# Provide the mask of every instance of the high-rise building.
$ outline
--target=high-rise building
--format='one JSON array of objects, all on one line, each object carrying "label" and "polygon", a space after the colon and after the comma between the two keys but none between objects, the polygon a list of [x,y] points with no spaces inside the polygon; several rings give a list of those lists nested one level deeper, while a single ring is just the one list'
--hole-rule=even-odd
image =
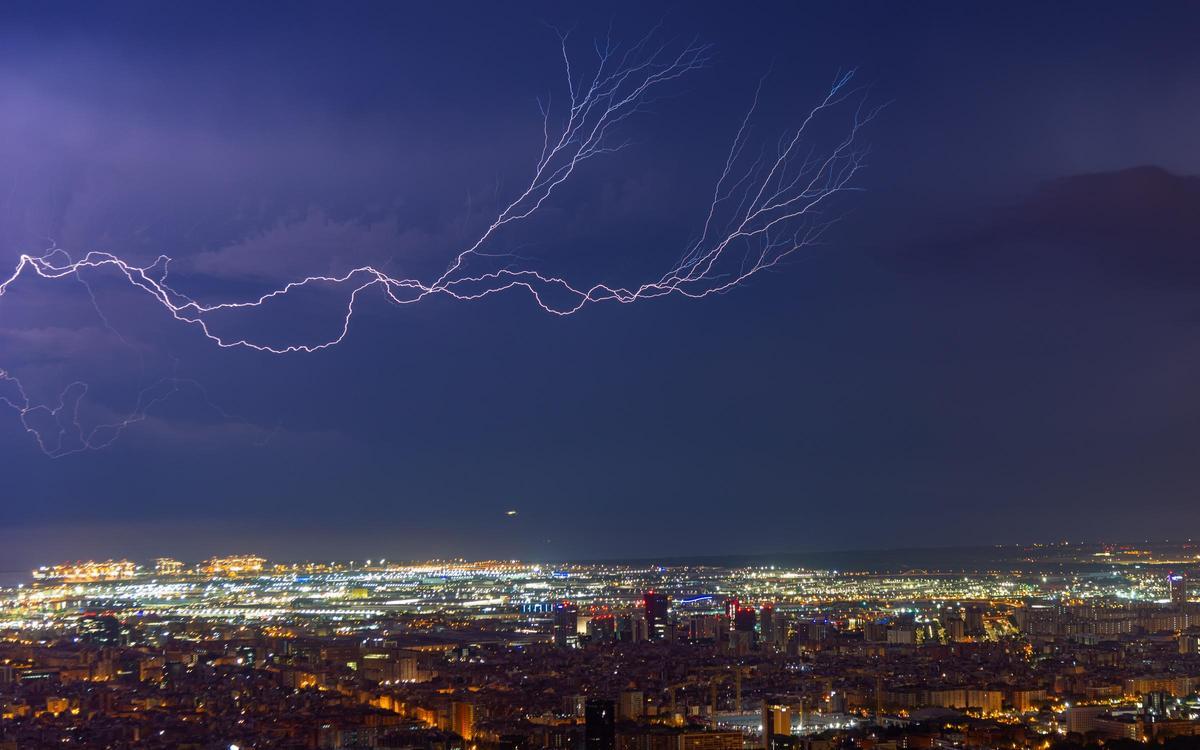
[{"label": "high-rise building", "polygon": [[773,646],[775,642],[775,608],[773,603],[768,603],[760,606],[759,629],[762,642],[768,646]]},{"label": "high-rise building", "polygon": [[762,724],[763,746],[766,750],[774,750],[784,744],[784,738],[790,738],[792,726],[792,709],[790,705],[776,704],[764,702],[762,714]]},{"label": "high-rise building", "polygon": [[1159,717],[1167,717],[1169,707],[1173,705],[1173,697],[1171,693],[1166,691],[1154,691],[1143,695],[1142,700],[1143,713]]},{"label": "high-rise building", "polygon": [[984,611],[981,605],[968,605],[965,610],[965,631],[967,636],[979,636],[984,635],[985,631],[984,626]]},{"label": "high-rise building", "polygon": [[1173,573],[1168,575],[1168,581],[1170,601],[1174,606],[1181,607],[1185,605],[1188,599],[1187,584],[1185,576],[1180,573]]},{"label": "high-rise building", "polygon": [[473,740],[475,732],[475,707],[473,703],[456,701],[451,704],[451,730],[467,741]]},{"label": "high-rise building", "polygon": [[808,643],[823,643],[830,635],[832,628],[830,623],[825,619],[814,619],[807,624],[806,629],[806,635]]},{"label": "high-rise building", "polygon": [[632,721],[636,721],[644,715],[645,711],[645,701],[643,692],[639,691],[624,691],[620,693],[617,708],[617,718],[623,721],[627,720]]},{"label": "high-rise building", "polygon": [[585,703],[585,750],[615,750],[616,739],[615,726],[615,707],[612,700],[590,699]]},{"label": "high-rise building", "polygon": [[886,622],[873,622],[869,621],[864,623],[862,627],[865,642],[886,642],[888,626]]},{"label": "high-rise building", "polygon": [[696,640],[719,641],[723,620],[720,615],[706,614],[692,615],[689,619],[689,638]]},{"label": "high-rise building", "polygon": [[617,640],[623,642],[642,642],[648,639],[648,628],[646,619],[641,611],[636,611],[623,616],[617,621],[616,630]]},{"label": "high-rise building", "polygon": [[1180,654],[1196,654],[1200,653],[1200,635],[1193,633],[1185,633],[1180,636],[1178,650]]},{"label": "high-rise building", "polygon": [[648,634],[649,638],[655,640],[664,640],[669,623],[669,600],[666,595],[650,591],[645,594],[643,602]]},{"label": "high-rise building", "polygon": [[563,712],[570,716],[578,718],[584,718],[586,709],[586,697],[582,695],[569,695],[562,699]]},{"label": "high-rise building", "polygon": [[891,644],[914,645],[917,643],[915,626],[911,624],[903,624],[887,630],[887,643]]},{"label": "high-rise building", "polygon": [[755,645],[757,636],[756,629],[757,616],[754,608],[738,606],[733,617],[733,628],[729,633],[729,651],[734,654],[743,655],[747,654]]},{"label": "high-rise building", "polygon": [[574,646],[578,644],[578,610],[577,606],[568,602],[559,602],[554,605],[552,634],[554,644],[561,647]]},{"label": "high-rise building", "polygon": [[941,620],[941,624],[947,640],[953,642],[958,642],[964,640],[966,633],[966,627],[962,618],[956,612],[945,615]]},{"label": "high-rise building", "polygon": [[591,617],[587,623],[587,633],[590,639],[599,642],[610,642],[616,639],[616,618],[611,614],[604,614]]},{"label": "high-rise building", "polygon": [[753,647],[755,634],[753,631],[745,631],[733,630],[728,632],[727,649],[730,653],[741,656],[748,655],[751,651]]},{"label": "high-rise building", "polygon": [[754,632],[757,620],[757,616],[755,610],[750,607],[738,607],[734,616],[734,630],[741,632]]}]

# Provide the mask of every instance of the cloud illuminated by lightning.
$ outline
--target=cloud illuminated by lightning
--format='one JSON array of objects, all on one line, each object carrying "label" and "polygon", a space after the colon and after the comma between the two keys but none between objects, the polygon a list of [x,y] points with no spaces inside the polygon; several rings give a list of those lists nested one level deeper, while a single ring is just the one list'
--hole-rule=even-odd
[{"label": "cloud illuminated by lightning", "polygon": [[[320,351],[345,340],[359,300],[364,292],[377,291],[395,305],[410,305],[436,295],[467,302],[510,290],[524,291],[547,313],[566,317],[594,303],[609,302],[623,304],[672,295],[701,298],[730,290],[816,242],[834,220],[829,210],[833,198],[852,189],[866,152],[858,144],[859,132],[880,110],[866,105],[864,91],[853,86],[854,70],[837,75],[822,100],[767,153],[748,154],[752,119],[758,104],[761,81],[722,165],[700,233],[661,276],[630,286],[578,282],[523,267],[488,268],[487,246],[506,228],[534,215],[583,163],[626,146],[614,136],[616,127],[644,110],[665,86],[707,65],[709,47],[694,43],[675,48],[652,41],[653,33],[622,52],[608,40],[597,43],[595,68],[585,76],[575,72],[564,35],[560,36],[568,97],[565,109],[542,103],[543,146],[525,188],[492,218],[486,229],[434,279],[400,278],[367,264],[338,275],[308,276],[252,298],[210,304],[194,299],[168,285],[169,256],[142,267],[107,252],[90,252],[76,260],[58,248],[41,256],[22,254],[13,272],[0,283],[0,298],[27,272],[46,279],[82,278],[83,273],[106,268],[152,298],[174,319],[194,327],[220,348],[245,348],[272,354]],[[88,387],[82,382],[71,383],[55,404],[35,404],[15,375],[0,368],[0,401],[15,409],[44,452],[53,456],[106,445],[184,382],[170,377],[142,391],[133,411],[111,423],[85,430],[79,425],[78,406]],[[310,285],[350,290],[334,336],[280,343],[226,332],[211,319],[216,314],[266,306]],[[839,112],[848,120],[841,138],[823,151],[808,146],[805,137],[816,119]],[[52,438],[38,420],[54,425],[59,434]]]}]

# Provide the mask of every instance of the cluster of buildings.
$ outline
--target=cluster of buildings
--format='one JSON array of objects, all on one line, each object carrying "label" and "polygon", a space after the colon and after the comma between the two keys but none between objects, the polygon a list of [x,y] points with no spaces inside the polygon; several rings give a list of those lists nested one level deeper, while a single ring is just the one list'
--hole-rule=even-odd
[{"label": "cluster of buildings", "polygon": [[1056,743],[1200,736],[1200,609],[1189,600],[1187,567],[1139,558],[1136,565],[1056,564],[1056,569],[847,573],[763,567],[581,565],[546,567],[515,562],[397,564],[380,561],[276,565],[256,556],[237,556],[190,564],[164,559],[147,566],[108,562],[41,568],[30,584],[0,592],[0,749],[60,747],[151,748],[411,748],[425,750],[800,750],[933,748],[1043,748]]}]

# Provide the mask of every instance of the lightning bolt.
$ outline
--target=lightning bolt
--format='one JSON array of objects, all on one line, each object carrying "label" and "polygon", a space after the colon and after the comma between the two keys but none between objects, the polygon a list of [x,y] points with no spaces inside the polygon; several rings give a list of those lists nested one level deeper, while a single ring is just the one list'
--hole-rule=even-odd
[{"label": "lightning bolt", "polygon": [[[40,256],[21,254],[13,272],[0,283],[0,298],[23,276],[32,273],[44,279],[82,278],[82,273],[107,268],[158,303],[172,318],[194,328],[220,348],[247,348],[268,354],[311,353],[337,345],[347,337],[360,295],[372,289],[395,305],[411,305],[436,295],[469,302],[512,290],[525,292],[546,313],[567,317],[596,302],[624,304],[674,295],[697,299],[729,291],[817,242],[838,217],[831,214],[830,204],[842,193],[853,191],[867,151],[859,145],[860,130],[878,115],[883,106],[868,106],[865,88],[853,85],[855,70],[838,73],[824,96],[794,128],[784,133],[772,149],[762,148],[752,157],[751,132],[763,85],[761,79],[722,165],[700,233],[663,274],[638,285],[582,284],[526,267],[486,268],[497,255],[484,250],[505,228],[532,217],[586,161],[624,149],[629,142],[615,140],[615,127],[646,110],[665,86],[709,64],[710,46],[693,42],[682,46],[654,43],[654,31],[623,51],[608,38],[594,44],[596,60],[590,74],[576,74],[565,34],[559,34],[567,91],[566,107],[554,108],[550,100],[538,102],[542,117],[543,145],[527,184],[453,260],[438,277],[426,280],[397,277],[367,264],[338,275],[311,275],[252,298],[205,304],[178,291],[168,283],[171,258],[163,255],[143,267],[107,252],[89,252],[76,261],[59,248]],[[152,384],[139,394],[135,408],[121,419],[85,431],[78,423],[78,404],[88,390],[84,382],[71,383],[55,404],[35,404],[14,374],[0,369],[0,384],[8,385],[8,393],[0,392],[0,402],[12,407],[46,454],[56,456],[110,444],[126,427],[145,418],[147,410],[191,381],[171,378]],[[350,290],[334,336],[282,343],[218,331],[213,314],[264,307],[304,288],[317,285]],[[806,145],[808,132],[817,118],[843,112],[845,135],[824,150]],[[56,436],[47,436],[36,420],[47,420],[59,428]],[[74,435],[73,448],[63,443],[66,433]]]}]

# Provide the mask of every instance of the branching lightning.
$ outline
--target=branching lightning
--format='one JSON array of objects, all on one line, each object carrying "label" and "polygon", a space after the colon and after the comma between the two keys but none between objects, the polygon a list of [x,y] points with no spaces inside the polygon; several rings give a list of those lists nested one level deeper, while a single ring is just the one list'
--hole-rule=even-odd
[{"label": "branching lightning", "polygon": [[[560,35],[567,93],[565,108],[541,102],[543,145],[528,182],[436,279],[401,278],[366,264],[339,275],[311,275],[249,299],[205,303],[181,293],[168,283],[170,258],[164,255],[143,267],[107,252],[91,252],[74,260],[59,248],[40,256],[22,254],[13,272],[0,283],[0,299],[29,272],[45,279],[79,278],[96,269],[109,269],[159,304],[172,318],[193,327],[220,348],[247,348],[270,354],[318,351],[337,345],[347,337],[360,295],[374,289],[395,305],[410,305],[436,295],[467,302],[510,290],[524,290],[545,312],[566,317],[596,302],[628,303],[672,295],[700,298],[728,291],[819,241],[836,218],[828,209],[834,198],[852,189],[867,151],[859,146],[860,131],[881,109],[867,105],[864,89],[853,85],[854,70],[837,75],[823,98],[768,151],[752,148],[750,134],[762,87],[761,80],[724,160],[699,234],[662,275],[637,285],[583,284],[525,267],[494,268],[494,254],[485,251],[503,230],[536,214],[583,163],[629,145],[615,138],[616,127],[645,110],[669,84],[709,64],[709,46],[693,43],[678,47],[654,43],[652,33],[624,51],[606,39],[596,44],[594,69],[586,76],[575,72],[565,35]],[[78,406],[88,387],[80,381],[67,386],[55,404],[34,403],[13,373],[0,369],[0,401],[16,410],[45,453],[55,456],[108,445],[128,426],[145,418],[147,410],[190,381],[168,378],[142,390],[132,411],[115,421],[86,430],[79,426]],[[267,306],[301,289],[315,285],[349,290],[346,305],[334,334],[320,339],[278,343],[225,332],[212,320],[214,314]],[[808,146],[806,136],[817,119],[837,112],[848,120],[840,139],[824,151]],[[35,422],[47,419],[58,427],[58,435],[48,435]]]}]

